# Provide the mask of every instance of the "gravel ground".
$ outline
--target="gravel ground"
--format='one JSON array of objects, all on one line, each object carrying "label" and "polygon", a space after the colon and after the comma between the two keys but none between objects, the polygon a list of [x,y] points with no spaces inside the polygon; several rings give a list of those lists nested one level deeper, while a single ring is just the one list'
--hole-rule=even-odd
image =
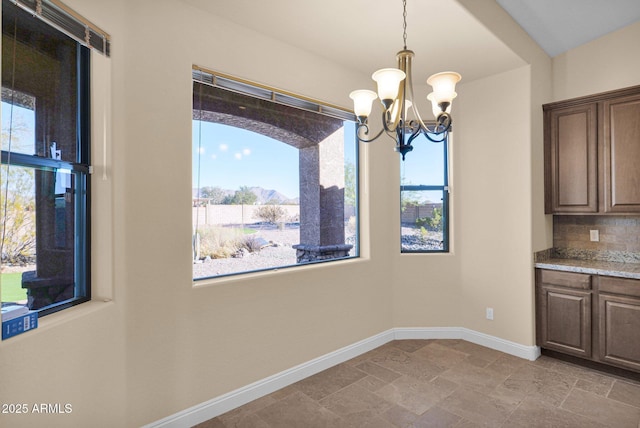
[{"label": "gravel ground", "polygon": [[406,251],[442,250],[442,232],[428,232],[426,238],[422,237],[419,229],[410,227],[401,227],[402,239],[402,248]]},{"label": "gravel ground", "polygon": [[247,226],[258,230],[256,237],[260,237],[277,245],[266,247],[258,252],[249,254],[241,258],[214,259],[194,264],[193,271],[194,278],[202,278],[238,272],[245,272],[256,270],[267,269],[273,267],[282,267],[296,264],[296,250],[291,246],[299,242],[299,227],[287,227],[283,230],[278,230],[277,227],[264,225],[260,226],[254,225]]},{"label": "gravel ground", "polygon": [[[273,226],[263,226],[249,225],[248,226],[259,231],[256,236],[278,244],[275,246],[266,247],[256,253],[252,253],[240,258],[214,259],[194,264],[193,270],[194,278],[203,278],[239,272],[243,272],[295,265],[296,261],[296,250],[291,246],[299,242],[299,227],[288,227],[283,230],[279,230]],[[423,240],[418,229],[402,227],[402,245],[405,250],[435,250],[440,249],[441,233],[430,232],[426,240]],[[353,239],[347,238],[347,243],[352,243]]]}]

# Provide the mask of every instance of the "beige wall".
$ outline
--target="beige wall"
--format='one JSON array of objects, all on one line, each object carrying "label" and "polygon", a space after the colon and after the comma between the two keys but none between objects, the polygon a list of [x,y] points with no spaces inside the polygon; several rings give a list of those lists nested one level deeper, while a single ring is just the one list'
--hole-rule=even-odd
[{"label": "beige wall", "polygon": [[[387,144],[369,145],[363,150],[362,193],[362,259],[213,281],[194,287],[191,281],[191,174],[190,167],[191,111],[191,65],[195,64],[348,107],[347,93],[369,78],[172,0],[112,0],[67,0],[68,4],[110,32],[113,38],[113,57],[108,61],[95,61],[103,83],[95,87],[95,115],[106,109],[109,118],[107,161],[104,169],[101,128],[94,129],[97,158],[94,180],[94,287],[98,296],[94,302],[44,318],[36,331],[0,344],[0,402],[71,402],[73,414],[55,417],[35,415],[1,419],[10,426],[140,426],[394,327],[465,327],[526,345],[533,345],[532,252],[550,242],[547,218],[541,212],[541,104],[549,99],[549,63],[513,25],[496,27],[497,34],[510,42],[529,65],[479,81],[462,84],[455,110],[457,126],[453,143],[453,254],[444,255],[399,255],[398,212],[388,201],[398,200],[399,167]],[[480,19],[504,18],[491,0],[481,4]],[[494,306],[496,320],[484,321],[484,307]],[[567,57],[566,69],[582,65]],[[45,377],[31,367],[49,367]],[[150,211],[157,213],[152,219],[142,214]],[[167,209],[166,199],[177,202]]]},{"label": "beige wall", "polygon": [[633,24],[588,43],[553,58],[553,100],[557,101],[636,85],[640,84],[640,56],[638,52],[638,42],[640,38],[640,22]]},{"label": "beige wall", "polygon": [[[527,345],[533,345],[531,198],[532,174],[530,122],[530,66],[465,84],[460,88],[455,110],[456,125],[453,141],[453,238],[451,255],[397,255],[394,285],[395,305],[395,326],[409,327],[428,326],[459,326]],[[486,306],[494,309],[495,318],[492,322],[485,319]]]},{"label": "beige wall", "polygon": [[[528,66],[468,84],[464,89],[464,101],[460,101],[460,121],[464,123],[460,128],[456,188],[458,204],[456,243],[462,277],[462,326],[520,343],[533,345],[532,334],[531,267],[531,156],[529,126],[530,116],[529,91],[530,71]],[[495,318],[492,322],[485,319],[485,307],[493,307]],[[499,111],[499,121],[494,120]]]},{"label": "beige wall", "polygon": [[[508,45],[528,65],[487,78],[460,85],[454,108],[455,129],[452,141],[453,176],[452,207],[452,253],[445,255],[394,255],[394,326],[399,327],[440,326],[458,326],[526,345],[535,345],[532,252],[552,246],[550,217],[544,215],[543,199],[542,134],[542,104],[550,99],[550,59],[494,1],[460,0],[461,4]],[[494,321],[486,320],[485,310],[488,306],[494,308]]]}]

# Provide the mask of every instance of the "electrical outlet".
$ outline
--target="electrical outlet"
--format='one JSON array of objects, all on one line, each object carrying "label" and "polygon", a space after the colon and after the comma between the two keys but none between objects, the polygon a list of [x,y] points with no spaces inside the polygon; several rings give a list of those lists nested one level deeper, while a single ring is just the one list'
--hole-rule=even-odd
[{"label": "electrical outlet", "polygon": [[486,319],[491,320],[495,319],[494,318],[494,312],[493,308],[486,307]]},{"label": "electrical outlet", "polygon": [[595,242],[599,242],[599,230],[595,229],[597,230],[590,230],[590,241]]}]

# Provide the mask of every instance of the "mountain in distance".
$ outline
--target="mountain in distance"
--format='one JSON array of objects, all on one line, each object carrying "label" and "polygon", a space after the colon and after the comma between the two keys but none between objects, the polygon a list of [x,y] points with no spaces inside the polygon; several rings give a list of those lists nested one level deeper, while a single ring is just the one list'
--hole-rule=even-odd
[{"label": "mountain in distance", "polygon": [[250,187],[250,189],[257,197],[257,201],[259,204],[263,204],[269,201],[277,201],[281,204],[299,204],[299,198],[289,198],[285,195],[275,190],[271,189],[264,189],[261,187]]},{"label": "mountain in distance", "polygon": [[[256,195],[258,204],[264,204],[270,201],[277,201],[281,204],[288,204],[295,205],[299,204],[299,198],[290,198],[276,190],[270,189],[265,189],[258,186],[254,186],[249,188],[252,192]],[[225,189],[221,189],[225,196],[233,196],[236,190]],[[193,192],[193,198],[197,198],[198,193],[198,189],[194,187]]]}]

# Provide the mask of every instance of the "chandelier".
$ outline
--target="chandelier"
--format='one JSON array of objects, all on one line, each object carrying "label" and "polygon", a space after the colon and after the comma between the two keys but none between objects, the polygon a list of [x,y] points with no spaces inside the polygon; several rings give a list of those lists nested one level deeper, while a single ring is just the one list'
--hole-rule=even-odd
[{"label": "chandelier", "polygon": [[[411,63],[415,53],[407,48],[407,23],[406,0],[403,0],[403,30],[404,48],[397,53],[398,68],[384,68],[373,73],[372,78],[377,84],[377,94],[370,90],[355,90],[349,94],[354,103],[354,111],[357,118],[357,134],[359,141],[367,143],[375,140],[384,133],[392,137],[396,143],[395,150],[401,154],[404,161],[406,154],[413,149],[412,143],[415,138],[421,134],[434,143],[445,141],[451,128],[452,120],[450,113],[452,101],[456,96],[455,85],[461,78],[460,74],[453,72],[443,72],[434,74],[427,79],[427,83],[433,87],[433,91],[426,97],[432,104],[432,108],[436,121],[432,124],[426,124],[420,116],[416,104],[413,100],[413,91],[411,69]],[[382,120],[383,127],[377,135],[369,138],[368,118],[372,109],[372,103],[376,98],[380,99],[383,107]],[[413,118],[408,118],[409,111],[413,113]]]}]

